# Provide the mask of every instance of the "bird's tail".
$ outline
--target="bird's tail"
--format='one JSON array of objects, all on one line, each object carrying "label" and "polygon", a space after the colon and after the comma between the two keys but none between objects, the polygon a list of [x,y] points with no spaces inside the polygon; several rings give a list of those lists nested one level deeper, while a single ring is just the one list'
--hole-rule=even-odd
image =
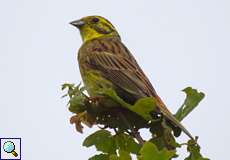
[{"label": "bird's tail", "polygon": [[168,109],[159,96],[155,96],[156,102],[157,100],[157,105],[164,116],[170,120],[174,125],[178,127],[189,137],[193,140],[195,139],[193,137],[186,128],[182,125],[180,121],[175,118],[174,116]]}]

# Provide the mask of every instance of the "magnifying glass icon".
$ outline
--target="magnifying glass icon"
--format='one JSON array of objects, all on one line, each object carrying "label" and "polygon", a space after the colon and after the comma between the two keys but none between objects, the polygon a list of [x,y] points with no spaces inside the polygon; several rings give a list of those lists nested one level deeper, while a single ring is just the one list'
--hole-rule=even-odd
[{"label": "magnifying glass icon", "polygon": [[12,141],[8,141],[4,143],[3,146],[3,150],[8,153],[10,153],[15,157],[19,156],[18,155],[16,151],[15,150],[15,146],[13,142]]}]

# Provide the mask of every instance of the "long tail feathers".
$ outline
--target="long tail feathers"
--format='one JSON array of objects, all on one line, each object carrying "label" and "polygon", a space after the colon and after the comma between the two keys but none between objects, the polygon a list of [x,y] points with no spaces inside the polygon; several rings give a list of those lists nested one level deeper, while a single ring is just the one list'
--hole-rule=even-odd
[{"label": "long tail feathers", "polygon": [[178,127],[189,137],[194,140],[193,136],[192,136],[186,128],[179,122],[167,108],[166,106],[160,98],[158,95],[157,97],[155,97],[157,101],[157,105],[164,116],[169,119],[172,123]]}]

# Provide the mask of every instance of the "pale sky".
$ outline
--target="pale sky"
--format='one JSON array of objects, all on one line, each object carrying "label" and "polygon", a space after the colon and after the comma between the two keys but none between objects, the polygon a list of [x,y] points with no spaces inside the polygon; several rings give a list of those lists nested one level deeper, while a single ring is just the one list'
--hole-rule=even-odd
[{"label": "pale sky", "polygon": [[[230,79],[229,71],[230,67],[230,37],[230,2],[222,0],[195,0],[191,1],[177,0],[166,0],[162,1],[150,0],[143,1],[137,0],[120,0],[112,1],[106,0],[94,1],[86,0],[82,1],[76,0],[63,1],[51,0],[1,0],[0,5],[0,22],[1,26],[0,33],[0,98],[0,137],[22,137],[22,159],[32,160],[51,159],[59,160],[70,159],[80,159],[85,160],[94,154],[96,150],[83,147],[82,143],[85,137],[94,131],[94,129],[86,129],[83,135],[76,133],[74,126],[69,124],[69,118],[71,114],[66,107],[67,99],[60,98],[63,93],[59,88],[63,82],[79,83],[81,79],[76,58],[76,53],[82,42],[78,31],[67,23],[73,20],[90,15],[100,15],[109,19],[119,31],[123,41],[133,54],[153,84],[158,93],[169,107],[172,112],[176,111],[185,98],[181,90],[189,85],[206,93],[206,96],[202,103],[182,122],[193,135],[198,135],[203,155],[213,159],[225,159],[229,150],[230,128],[228,123],[230,119],[229,85]],[[188,139],[184,134],[180,140]],[[185,152],[182,148],[183,158]]]}]

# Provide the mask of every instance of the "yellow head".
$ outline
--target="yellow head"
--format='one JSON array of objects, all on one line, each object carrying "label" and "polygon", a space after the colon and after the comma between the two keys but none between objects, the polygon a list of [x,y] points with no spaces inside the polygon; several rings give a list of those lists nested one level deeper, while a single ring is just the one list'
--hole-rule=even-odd
[{"label": "yellow head", "polygon": [[74,21],[69,24],[71,24],[76,27],[80,30],[81,36],[83,40],[83,42],[85,42],[96,38],[108,36],[118,36],[119,38],[119,35],[116,30],[114,26],[106,19],[100,16],[86,16],[88,17],[84,17],[79,20]]}]

